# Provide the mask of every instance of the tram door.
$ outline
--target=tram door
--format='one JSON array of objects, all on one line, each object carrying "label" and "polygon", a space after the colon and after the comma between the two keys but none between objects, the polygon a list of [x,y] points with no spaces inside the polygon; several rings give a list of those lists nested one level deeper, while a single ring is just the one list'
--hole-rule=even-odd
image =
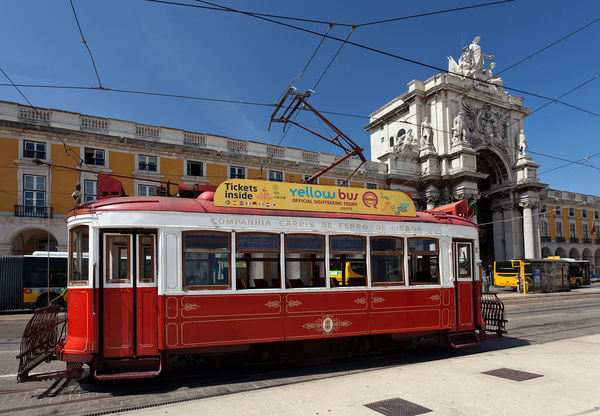
[{"label": "tram door", "polygon": [[157,314],[156,241],[155,234],[146,233],[124,234],[104,233],[103,238],[104,255],[103,262],[102,320],[102,347],[104,358],[158,355]]},{"label": "tram door", "polygon": [[456,331],[474,330],[474,295],[472,253],[472,244],[468,242],[454,242],[455,293],[456,303]]}]

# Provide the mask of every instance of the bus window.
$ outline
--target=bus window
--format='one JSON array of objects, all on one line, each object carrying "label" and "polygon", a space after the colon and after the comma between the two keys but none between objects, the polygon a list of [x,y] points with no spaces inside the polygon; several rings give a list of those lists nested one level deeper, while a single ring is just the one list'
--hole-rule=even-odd
[{"label": "bus window", "polygon": [[408,277],[410,285],[439,284],[439,266],[438,243],[437,239],[423,238],[408,238]]},{"label": "bus window", "polygon": [[371,261],[372,279],[373,285],[400,285],[404,283],[403,262],[403,257],[404,241],[402,238],[390,237],[371,237]]},{"label": "bus window", "polygon": [[296,288],[299,287],[324,287],[326,283],[325,281],[324,244],[324,236],[316,235],[294,235],[290,234],[285,236],[285,246],[286,258],[285,267],[286,287]]},{"label": "bus window", "polygon": [[187,289],[227,289],[230,285],[229,269],[230,247],[230,237],[228,233],[208,232],[183,232],[183,239],[184,287]]},{"label": "bus window", "polygon": [[331,286],[366,286],[366,277],[365,268],[366,260],[365,237],[353,236],[330,236],[330,276]]},{"label": "bus window", "polygon": [[278,234],[256,233],[238,233],[236,244],[236,289],[280,288],[280,243]]},{"label": "bus window", "polygon": [[73,284],[86,284],[88,281],[88,266],[89,244],[89,231],[87,227],[77,227],[70,231],[69,260],[69,282]]}]

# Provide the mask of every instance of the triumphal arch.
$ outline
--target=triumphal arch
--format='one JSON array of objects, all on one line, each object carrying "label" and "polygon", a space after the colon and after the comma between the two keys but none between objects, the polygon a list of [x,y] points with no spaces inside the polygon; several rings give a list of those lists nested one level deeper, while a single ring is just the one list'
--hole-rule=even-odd
[{"label": "triumphal arch", "polygon": [[492,73],[495,68],[494,56],[483,53],[477,36],[469,46],[464,47],[458,61],[448,56],[448,72],[438,74],[424,81],[415,80],[408,82],[408,90],[370,115],[370,123],[364,128],[371,134],[371,160],[387,163],[388,169],[388,184],[390,189],[410,192],[421,210],[465,199],[473,206],[480,229],[480,257],[485,264],[491,264],[493,260],[540,257],[539,224],[539,191],[547,186],[539,182],[537,175],[538,166],[527,153],[527,142],[523,119],[531,112],[523,104],[523,98],[512,95],[504,88],[502,79]]}]

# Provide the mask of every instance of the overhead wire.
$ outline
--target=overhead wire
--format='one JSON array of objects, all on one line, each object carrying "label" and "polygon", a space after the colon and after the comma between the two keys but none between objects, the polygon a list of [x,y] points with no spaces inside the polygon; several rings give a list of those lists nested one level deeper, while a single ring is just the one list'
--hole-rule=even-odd
[{"label": "overhead wire", "polygon": [[[40,119],[44,121],[54,134],[54,132],[50,124],[42,115],[38,108],[34,106],[31,102],[9,76],[0,65],[0,71],[21,96],[34,110]],[[77,164],[80,165],[83,161],[81,157],[77,158],[73,150],[60,136],[55,134],[55,137],[61,141],[63,145],[66,155],[75,159]]]},{"label": "overhead wire", "polygon": [[[555,45],[563,41],[593,24],[599,22],[600,18],[598,18],[588,23],[565,35],[524,58],[523,58],[500,71],[496,75],[492,75],[485,81],[489,81],[493,78],[522,63]],[[449,102],[454,100],[459,97],[465,97],[467,93],[473,90],[477,86],[474,84],[465,91],[456,94],[452,97],[444,99],[441,102]],[[519,122],[525,118],[521,118],[516,120],[507,127],[511,127],[514,123]],[[527,117],[544,107],[545,105],[527,115]],[[426,109],[424,108],[418,113],[422,116]],[[409,116],[408,118],[416,117],[417,113],[416,113]],[[548,105],[555,101],[549,101],[547,104]],[[565,94],[557,98],[562,98]],[[575,88],[576,90],[579,86]]]},{"label": "overhead wire", "polygon": [[[461,7],[421,13],[413,15],[405,16],[355,24],[339,22],[328,20],[313,19],[264,13],[245,11],[243,12],[251,15],[295,21],[308,23],[325,24],[333,24],[337,26],[344,26],[348,27],[357,26],[368,26],[396,21],[404,20],[441,14],[495,5],[512,2],[516,0],[502,0],[492,2]],[[201,5],[172,1],[161,0],[145,0],[143,1],[154,3],[175,6],[189,7],[216,11],[242,13],[240,11],[229,10],[218,6]]]},{"label": "overhead wire", "polygon": [[[413,59],[408,58],[389,52],[351,41],[330,35],[326,35],[327,38],[341,42],[345,42],[350,45],[376,53],[435,70],[441,72],[460,76],[467,79],[493,85],[491,82],[471,77],[463,77],[463,75],[452,72],[448,70]],[[203,0],[194,0],[198,2],[221,8],[269,22],[318,36],[323,35],[313,30],[304,28],[287,23],[256,15]],[[504,88],[527,95],[559,103],[564,105],[590,114],[600,118],[600,114],[558,100],[539,94],[511,87],[505,85]]]},{"label": "overhead wire", "polygon": [[87,43],[82,30],[77,14],[75,8],[73,4],[73,0],[69,0],[79,31],[82,41],[88,52],[97,78],[99,87],[97,88],[103,89],[102,84],[100,78],[94,59],[92,52]]}]

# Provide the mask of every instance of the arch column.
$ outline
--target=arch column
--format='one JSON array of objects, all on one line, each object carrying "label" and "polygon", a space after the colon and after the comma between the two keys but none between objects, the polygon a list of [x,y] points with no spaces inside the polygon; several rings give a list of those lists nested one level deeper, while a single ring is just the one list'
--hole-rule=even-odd
[{"label": "arch column", "polygon": [[504,244],[504,219],[502,209],[498,207],[494,207],[492,210],[492,219],[494,252],[494,256],[496,260],[506,260],[506,254]]},{"label": "arch column", "polygon": [[535,258],[534,232],[533,223],[533,203],[529,201],[520,202],[519,206],[521,206],[523,210],[523,230],[524,252],[524,258],[529,259]]}]

